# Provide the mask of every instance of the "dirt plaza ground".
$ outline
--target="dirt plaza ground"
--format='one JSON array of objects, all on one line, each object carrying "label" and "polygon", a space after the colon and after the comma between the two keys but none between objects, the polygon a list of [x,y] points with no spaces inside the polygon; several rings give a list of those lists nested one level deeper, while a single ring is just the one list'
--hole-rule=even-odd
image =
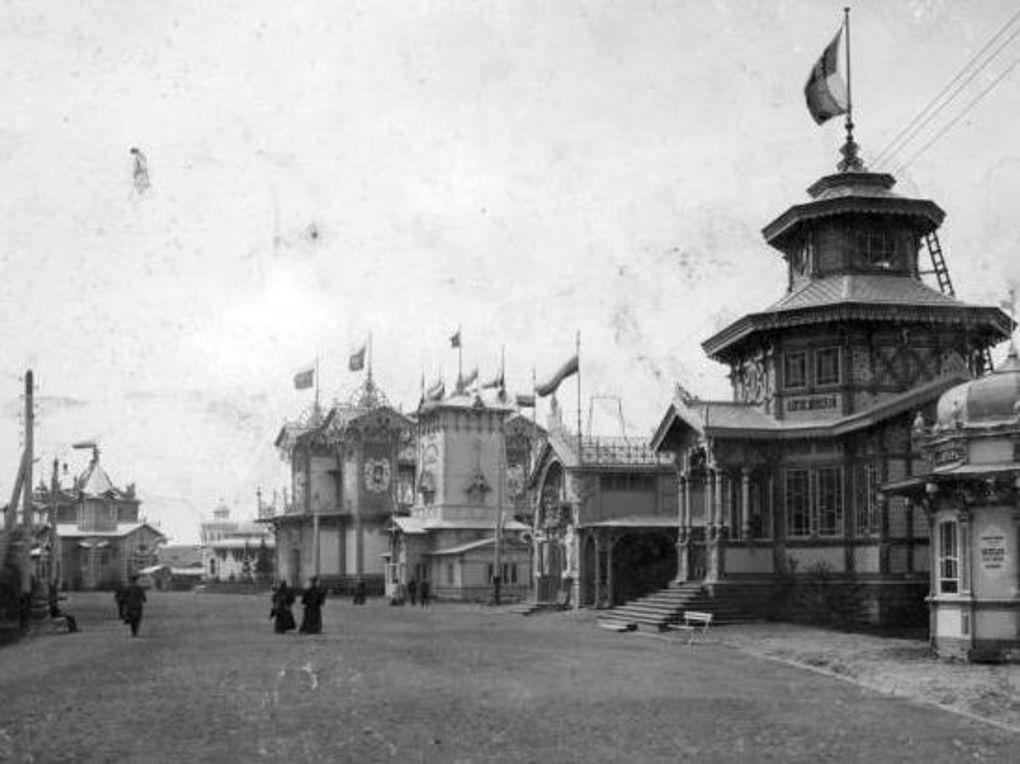
[{"label": "dirt plaza ground", "polygon": [[[1012,761],[1018,743],[1015,669],[944,664],[927,658],[923,642],[834,633],[776,624],[719,628],[693,647],[672,636],[617,634],[596,628],[594,614],[584,612],[518,616],[501,609],[439,603],[428,610],[390,607],[378,600],[360,608],[335,598],[327,603],[323,636],[273,635],[267,597],[153,592],[138,640],[116,619],[110,594],[73,594],[72,603],[82,623],[81,634],[42,635],[0,650],[0,759],[15,761],[412,761],[416,762],[787,761]],[[949,712],[934,704],[939,701],[966,713]]]}]

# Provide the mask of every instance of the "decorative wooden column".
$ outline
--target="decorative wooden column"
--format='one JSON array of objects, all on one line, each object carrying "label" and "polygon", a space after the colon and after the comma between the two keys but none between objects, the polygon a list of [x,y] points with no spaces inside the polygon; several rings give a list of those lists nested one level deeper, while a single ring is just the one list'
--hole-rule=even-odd
[{"label": "decorative wooden column", "polygon": [[722,577],[722,549],[724,530],[722,514],[722,496],[723,478],[722,471],[718,469],[710,469],[706,477],[707,501],[707,513],[711,520],[706,536],[706,571],[705,580],[710,583],[717,581]]},{"label": "decorative wooden column", "polygon": [[741,538],[746,540],[751,536],[750,513],[750,470],[746,467],[741,470]]},{"label": "decorative wooden column", "polygon": [[723,502],[724,494],[723,490],[724,484],[724,478],[723,471],[719,469],[714,469],[714,476],[715,484],[713,496],[715,523],[720,533],[727,525],[723,510]]},{"label": "decorative wooden column", "polygon": [[677,544],[677,574],[675,579],[677,583],[682,583],[688,580],[690,531],[691,524],[690,497],[689,479],[684,475],[678,477],[678,494],[679,516]]},{"label": "decorative wooden column", "polygon": [[607,541],[606,577],[607,593],[607,607],[611,608],[614,606],[613,587],[613,548],[615,544],[615,540],[611,534]]}]

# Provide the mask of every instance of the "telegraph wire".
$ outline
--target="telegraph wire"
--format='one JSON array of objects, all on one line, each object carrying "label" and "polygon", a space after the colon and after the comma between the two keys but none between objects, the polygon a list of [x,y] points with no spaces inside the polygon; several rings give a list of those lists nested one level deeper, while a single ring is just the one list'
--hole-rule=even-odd
[{"label": "telegraph wire", "polygon": [[[891,159],[908,145],[919,133],[929,123],[960,95],[963,89],[995,59],[1020,33],[1019,27],[1003,42],[973,71],[969,71],[993,45],[1020,17],[1020,9],[999,28],[999,29],[953,78],[877,155],[874,161],[876,165],[888,164]],[[939,103],[948,92],[950,97]]]},{"label": "telegraph wire", "polygon": [[1020,61],[1019,57],[982,91],[953,119],[940,130],[904,163],[898,167],[894,174],[899,174],[908,167],[929,148],[964,117],[969,111],[989,93],[1009,74],[1013,71]]}]

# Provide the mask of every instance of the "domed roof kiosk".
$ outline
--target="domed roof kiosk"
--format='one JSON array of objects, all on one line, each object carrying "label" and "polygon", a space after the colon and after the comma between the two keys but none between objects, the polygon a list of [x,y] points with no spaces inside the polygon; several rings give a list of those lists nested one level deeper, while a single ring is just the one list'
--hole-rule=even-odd
[{"label": "domed roof kiosk", "polygon": [[926,510],[931,530],[930,636],[938,655],[974,661],[1020,661],[1020,357],[1012,344],[1007,358],[996,370],[946,391],[939,399],[935,423],[927,423],[919,416],[914,425],[914,439],[926,464],[913,478],[885,486],[887,492],[906,496]]}]

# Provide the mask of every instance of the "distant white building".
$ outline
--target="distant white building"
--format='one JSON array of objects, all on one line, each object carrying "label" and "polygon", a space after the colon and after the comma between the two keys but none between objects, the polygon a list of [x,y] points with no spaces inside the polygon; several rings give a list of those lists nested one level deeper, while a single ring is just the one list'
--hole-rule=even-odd
[{"label": "distant white building", "polygon": [[275,537],[265,525],[252,521],[230,520],[230,508],[221,503],[213,512],[213,520],[201,523],[201,548],[204,579],[208,581],[239,581],[252,580],[257,577],[260,555],[271,567],[275,558]]}]

